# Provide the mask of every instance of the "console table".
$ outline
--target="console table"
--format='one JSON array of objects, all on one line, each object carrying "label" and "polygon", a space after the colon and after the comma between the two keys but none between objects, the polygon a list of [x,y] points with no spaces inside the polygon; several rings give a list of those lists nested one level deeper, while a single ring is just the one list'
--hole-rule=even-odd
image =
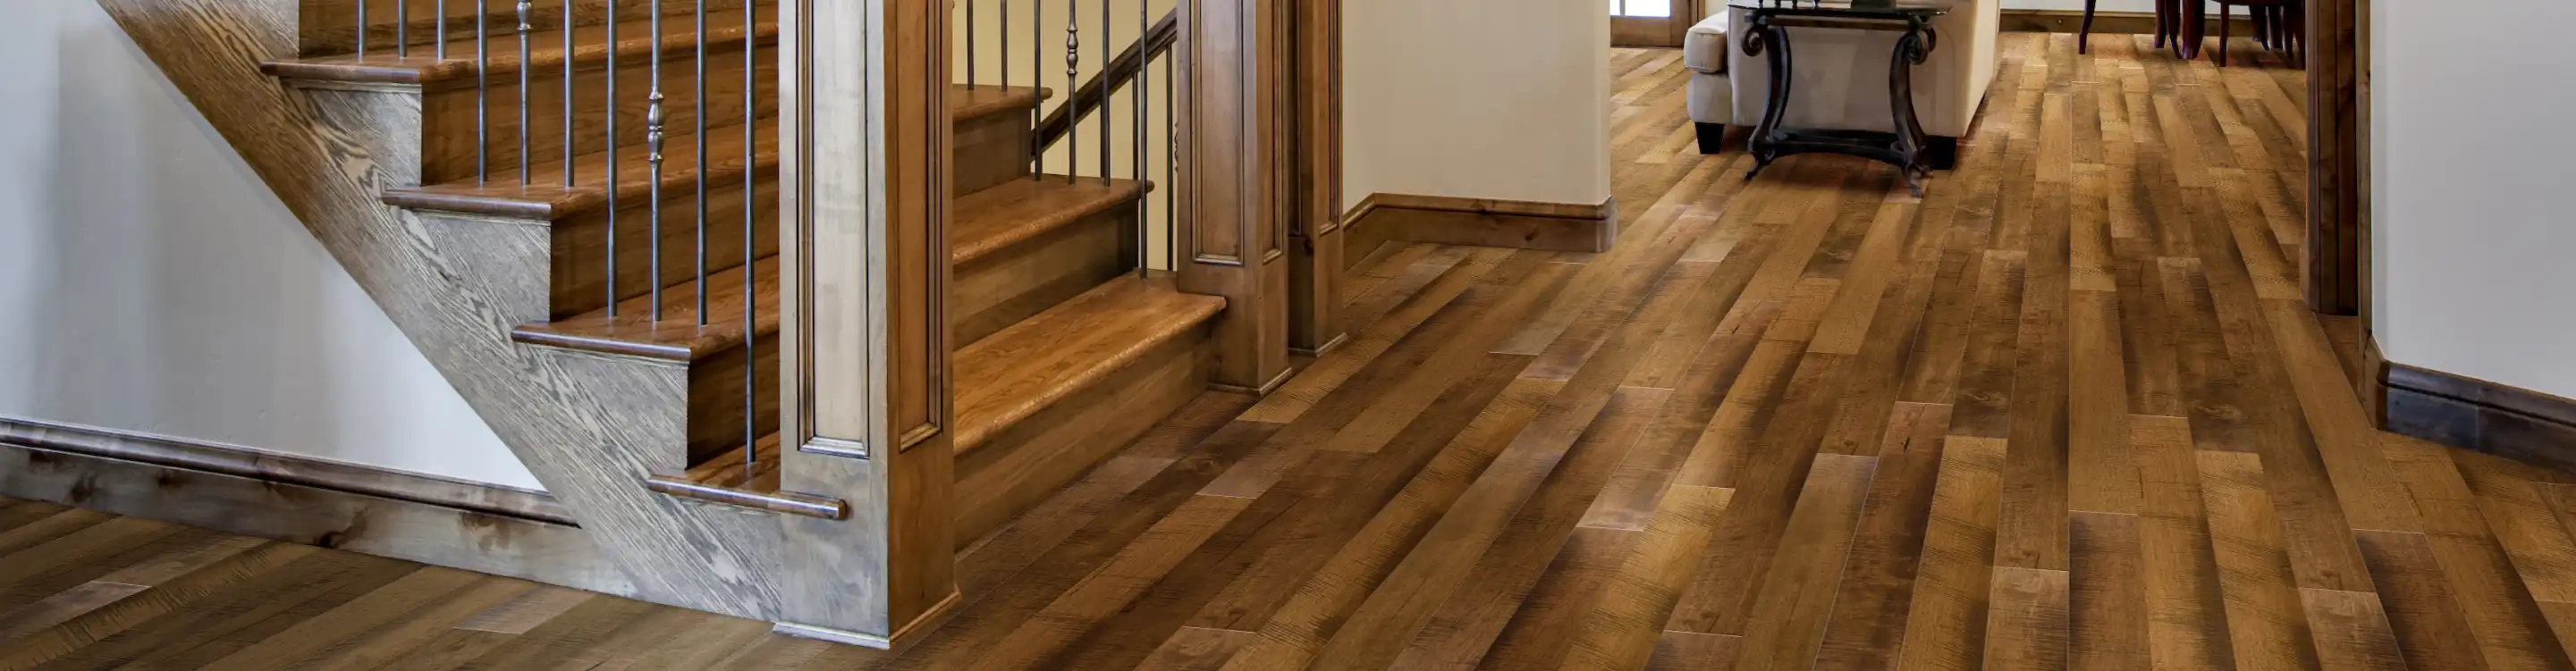
[{"label": "console table", "polygon": [[[1899,167],[1911,192],[1919,198],[1930,169],[1924,153],[1928,142],[1914,109],[1911,80],[1912,66],[1925,63],[1939,40],[1929,21],[1951,11],[1960,0],[1732,0],[1730,7],[1745,12],[1744,54],[1765,57],[1771,73],[1764,116],[1753,132],[1749,148],[1757,163],[1745,178],[1752,179],[1777,158],[1802,153],[1836,153],[1882,161]],[[1794,77],[1789,27],[1808,27],[1902,31],[1893,51],[1888,84],[1893,133],[1783,129]]]}]

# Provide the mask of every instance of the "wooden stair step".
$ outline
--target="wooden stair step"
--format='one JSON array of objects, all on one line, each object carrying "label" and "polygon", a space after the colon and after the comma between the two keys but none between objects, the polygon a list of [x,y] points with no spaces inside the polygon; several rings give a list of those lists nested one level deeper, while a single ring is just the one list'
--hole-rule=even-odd
[{"label": "wooden stair step", "polygon": [[848,504],[841,499],[779,491],[780,437],[776,432],[759,437],[757,444],[763,459],[755,464],[744,464],[744,448],[739,447],[691,468],[677,476],[652,476],[644,484],[650,490],[667,495],[725,505],[835,520],[847,518]]},{"label": "wooden stair step", "polygon": [[1224,298],[1178,292],[1168,275],[1159,273],[1147,281],[1126,277],[1109,282],[961,349],[954,356],[956,398],[954,449],[962,455],[983,447],[996,433],[1090,387],[1165,342],[1191,333],[1225,309]]},{"label": "wooden stair step", "polygon": [[[435,58],[436,45],[419,44],[409,47],[406,57],[397,58],[391,44],[362,53],[264,61],[262,72],[308,85],[329,87],[335,85],[422,87],[426,89],[473,85],[478,71],[472,24],[451,25],[446,59]],[[742,9],[708,13],[704,38],[696,31],[694,17],[665,17],[661,31],[664,62],[692,59],[702,40],[710,53],[738,53],[747,45],[771,45],[778,40],[777,10],[761,10],[757,22],[746,28]],[[524,67],[547,73],[559,72],[567,56],[560,27],[530,32],[529,52],[523,57],[518,51],[518,34],[492,22],[487,64],[479,70],[487,78],[515,78]],[[574,27],[571,57],[577,69],[604,63],[613,52],[622,66],[647,63],[656,42],[649,18],[616,22],[617,42],[607,42],[608,24]]]},{"label": "wooden stair step", "polygon": [[739,266],[723,272],[710,272],[707,283],[707,324],[699,326],[696,308],[698,283],[693,280],[663,289],[664,319],[657,321],[650,319],[651,294],[620,300],[615,318],[609,316],[605,308],[564,320],[522,326],[513,330],[513,339],[521,343],[601,353],[685,362],[705,360],[746,343],[743,318],[747,295],[756,301],[752,336],[767,340],[777,332],[779,320],[778,258],[773,256],[757,260],[748,290]]},{"label": "wooden stair step", "polygon": [[948,98],[951,110],[952,121],[963,122],[1005,112],[1017,111],[1024,113],[1052,95],[1052,89],[1036,87],[1010,87],[986,84],[976,85],[952,84]]},{"label": "wooden stair step", "polygon": [[950,253],[953,264],[964,264],[1027,241],[1125,203],[1140,199],[1151,189],[1148,183],[1119,179],[1073,178],[1057,175],[1013,180],[955,199],[950,226]]},{"label": "wooden stair step", "polygon": [[[564,161],[556,160],[530,166],[528,183],[522,185],[518,169],[497,170],[487,179],[463,179],[434,185],[388,188],[380,200],[397,207],[511,218],[558,221],[605,208],[610,198],[607,151],[574,157],[574,186],[563,185]],[[707,129],[707,151],[715,159],[701,166],[698,160],[695,134],[673,134],[666,139],[661,184],[666,201],[677,197],[685,190],[692,195],[702,173],[713,190],[740,189],[744,169],[744,137],[740,126]],[[615,194],[622,207],[644,205],[654,184],[648,153],[639,145],[617,150]],[[749,167],[772,179],[778,165],[777,124],[756,124]]]}]

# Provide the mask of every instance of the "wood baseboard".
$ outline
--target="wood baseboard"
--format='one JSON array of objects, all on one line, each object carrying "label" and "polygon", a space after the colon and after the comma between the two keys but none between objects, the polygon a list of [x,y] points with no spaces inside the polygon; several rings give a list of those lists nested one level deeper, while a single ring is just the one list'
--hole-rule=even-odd
[{"label": "wood baseboard", "polygon": [[1595,205],[1379,193],[1371,195],[1347,214],[1342,223],[1344,236],[1353,246],[1346,248],[1346,258],[1357,259],[1386,240],[1582,252],[1606,251],[1615,240],[1617,215],[1615,198]]},{"label": "wood baseboard", "polygon": [[[2000,12],[2000,29],[2009,32],[2035,32],[2076,33],[2082,25],[2083,12],[2071,10],[2006,9]],[[2144,12],[2096,12],[2091,34],[2125,34],[2150,35],[2155,32],[2155,14]],[[2254,34],[2251,20],[2241,17],[2234,20],[2234,35],[2249,36]],[[2214,28],[2206,33],[2213,37],[2219,33]]]},{"label": "wood baseboard", "polygon": [[2576,401],[2492,382],[2389,362],[2384,385],[2384,430],[2437,443],[2503,456],[2576,474]]},{"label": "wood baseboard", "polygon": [[277,540],[321,546],[627,596],[644,596],[557,501],[545,494],[217,444],[20,419],[0,418],[0,494]]}]

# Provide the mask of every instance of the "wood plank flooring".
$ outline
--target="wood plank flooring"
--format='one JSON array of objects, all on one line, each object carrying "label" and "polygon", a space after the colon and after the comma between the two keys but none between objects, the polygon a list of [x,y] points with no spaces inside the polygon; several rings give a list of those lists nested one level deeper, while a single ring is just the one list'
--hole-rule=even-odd
[{"label": "wood plank flooring", "polygon": [[2230,69],[2175,60],[2135,39],[2101,35],[2087,57],[2067,37],[2007,33],[2003,69],[1960,165],[1914,200],[1885,168],[1842,157],[1794,157],[1747,184],[1743,154],[1698,155],[1682,110],[1686,74],[1673,51],[1620,50],[1614,133],[1623,239],[1609,252],[1582,254],[1398,244],[1374,252],[1348,283],[1354,336],[1266,400],[1211,394],[960,558],[966,605],[927,641],[895,654],[774,636],[765,625],[456,571],[31,503],[0,503],[0,668],[1297,669],[2569,669],[2576,615],[2576,477],[2372,431],[2354,391],[2353,323],[2309,316],[2297,301],[2303,90],[2298,73],[2262,56]]}]

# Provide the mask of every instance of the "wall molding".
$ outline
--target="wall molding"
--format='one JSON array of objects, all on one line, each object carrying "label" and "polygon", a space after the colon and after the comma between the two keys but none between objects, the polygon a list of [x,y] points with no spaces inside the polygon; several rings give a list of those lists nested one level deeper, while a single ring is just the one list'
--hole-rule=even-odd
[{"label": "wall molding", "polygon": [[[2004,9],[2000,13],[2000,30],[2008,32],[2035,32],[2076,33],[2082,24],[2083,12],[2075,10]],[[2152,35],[2155,31],[2155,18],[2152,12],[2096,12],[2091,34],[2123,34]],[[2240,17],[2235,19],[2233,35],[2248,36],[2255,34],[2250,19]],[[2218,34],[2214,28],[2207,33],[2213,38]]]},{"label": "wall molding", "polygon": [[2488,453],[2576,473],[2576,400],[2459,375],[2389,362],[2384,375],[2384,430],[2455,447]]},{"label": "wall molding", "polygon": [[0,494],[289,542],[321,546],[627,596],[639,595],[633,584],[584,530],[572,522],[565,508],[544,493],[440,478],[222,444],[14,418],[0,418]]},{"label": "wall molding", "polygon": [[1346,239],[1345,263],[1354,263],[1385,242],[1400,241],[1581,252],[1607,251],[1615,239],[1617,218],[1616,197],[1594,204],[1585,204],[1382,193],[1374,193],[1350,210],[1342,220],[1341,230]]}]

